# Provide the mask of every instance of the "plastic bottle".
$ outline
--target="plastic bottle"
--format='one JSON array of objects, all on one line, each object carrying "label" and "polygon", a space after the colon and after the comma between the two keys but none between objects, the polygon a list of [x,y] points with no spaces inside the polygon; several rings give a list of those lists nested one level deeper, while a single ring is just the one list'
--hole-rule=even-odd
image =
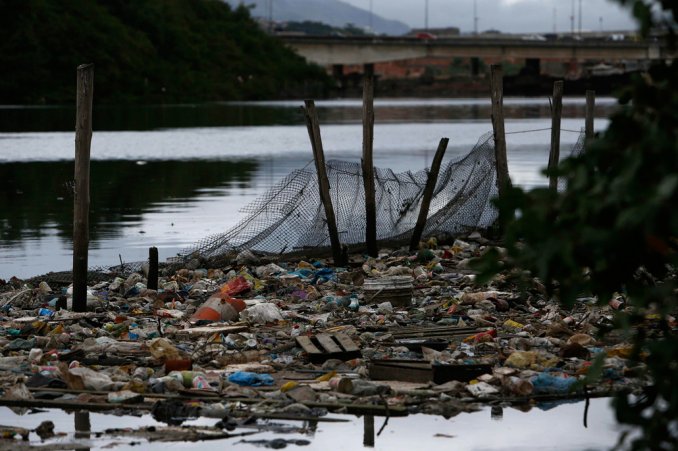
[{"label": "plastic bottle", "polygon": [[350,309],[355,311],[359,309],[359,305],[360,306],[358,297],[356,295],[352,295],[350,298],[350,303],[348,307]]}]

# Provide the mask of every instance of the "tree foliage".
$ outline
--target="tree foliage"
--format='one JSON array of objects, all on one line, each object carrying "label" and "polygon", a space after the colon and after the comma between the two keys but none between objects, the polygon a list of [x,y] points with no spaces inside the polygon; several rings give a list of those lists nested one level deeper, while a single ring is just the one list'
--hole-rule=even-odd
[{"label": "tree foliage", "polygon": [[95,63],[95,94],[97,102],[120,103],[131,101],[160,102],[270,98],[289,96],[313,88],[321,91],[328,80],[322,69],[308,64],[281,43],[264,33],[250,16],[248,9],[242,6],[233,10],[221,0],[141,0],[132,2],[119,0],[0,0],[0,66],[4,75],[0,78],[0,103],[54,103],[74,100],[75,68],[82,63]]},{"label": "tree foliage", "polygon": [[[566,181],[566,189],[560,192],[538,189],[530,191],[514,188],[497,200],[506,253],[500,257],[498,250],[489,252],[480,263],[484,280],[502,270],[525,282],[537,276],[550,292],[567,305],[573,305],[578,296],[594,294],[605,305],[614,293],[624,294],[633,308],[616,316],[617,323],[629,329],[635,348],[634,358],[643,363],[651,382],[639,399],[621,394],[614,399],[619,422],[641,426],[643,434],[632,442],[633,449],[677,449],[678,442],[678,388],[675,383],[678,366],[678,339],[675,330],[678,285],[675,272],[678,263],[678,63],[658,60],[647,72],[635,78],[620,94],[620,108],[610,119],[609,127],[598,138],[587,143],[585,152],[562,162],[555,172]],[[678,3],[671,1],[652,2],[619,0],[632,9],[646,35],[652,30],[665,33],[669,42],[673,41]]]}]

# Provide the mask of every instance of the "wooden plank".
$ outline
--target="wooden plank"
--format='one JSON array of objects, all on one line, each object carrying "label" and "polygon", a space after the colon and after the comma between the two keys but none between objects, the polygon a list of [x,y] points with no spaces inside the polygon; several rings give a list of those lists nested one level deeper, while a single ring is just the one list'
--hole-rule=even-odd
[{"label": "wooden plank", "polygon": [[309,354],[322,354],[324,353],[320,350],[313,344],[308,336],[297,336],[296,339],[297,343]]},{"label": "wooden plank", "polygon": [[173,335],[187,335],[192,336],[207,335],[211,335],[217,333],[233,333],[245,331],[249,329],[247,326],[237,325],[229,325],[227,326],[205,326],[186,329],[176,331]]},{"label": "wooden plank", "polygon": [[401,368],[422,369],[424,370],[431,369],[431,365],[429,361],[423,360],[407,360],[395,359],[393,360],[376,360],[372,361],[373,364],[391,368]]},{"label": "wooden plank", "polygon": [[472,332],[484,330],[484,328],[472,327],[436,327],[432,328],[416,328],[392,329],[388,331],[395,337],[403,335],[424,334],[447,333],[459,333]]},{"label": "wooden plank", "polygon": [[325,350],[326,352],[331,353],[341,353],[342,349],[336,344],[330,335],[326,334],[317,334],[316,338],[320,344]]},{"label": "wooden plank", "polygon": [[359,351],[359,347],[353,342],[353,340],[345,334],[341,333],[334,334],[335,338],[344,349],[345,351],[350,352],[355,351]]},{"label": "wooden plank", "polygon": [[418,331],[406,332],[394,333],[392,334],[394,338],[420,337],[424,337],[440,335],[451,335],[482,332],[487,329],[480,329],[474,328],[472,329],[454,329],[431,331]]},{"label": "wooden plank", "polygon": [[324,408],[330,411],[340,410],[344,413],[356,415],[368,415],[394,417],[408,416],[409,412],[406,406],[398,405],[368,404],[344,403],[339,402],[335,403],[313,402],[305,402],[304,405],[311,408],[317,407]]},{"label": "wooden plank", "polygon": [[393,380],[414,382],[421,383],[425,383],[432,380],[433,374],[432,368],[428,362],[418,365],[414,363],[410,365],[404,364],[393,364],[381,362],[373,362],[368,365],[369,376],[372,380]]}]

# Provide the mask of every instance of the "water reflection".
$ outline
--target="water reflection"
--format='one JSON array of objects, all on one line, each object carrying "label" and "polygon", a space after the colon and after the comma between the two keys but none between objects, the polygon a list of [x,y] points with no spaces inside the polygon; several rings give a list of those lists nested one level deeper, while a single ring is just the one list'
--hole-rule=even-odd
[{"label": "water reflection", "polygon": [[[244,105],[228,105],[213,103],[209,104],[159,105],[100,106],[95,106],[93,113],[93,122],[95,131],[148,130],[167,128],[206,127],[231,125],[240,126],[249,125],[285,124],[300,123],[300,113],[293,109],[275,106],[260,108]],[[75,122],[75,106],[33,107],[14,107],[8,106],[0,108],[0,132],[61,131],[73,131]]]},{"label": "water reflection", "polygon": [[[301,99],[296,101],[258,102],[230,102],[195,104],[161,105],[95,106],[93,121],[95,131],[137,131],[173,128],[279,125],[299,125],[305,123],[299,107],[304,104]],[[465,121],[490,118],[491,109],[489,99],[407,99],[403,100],[377,99],[375,103],[375,118],[378,123],[397,122],[440,122],[454,120]],[[73,131],[75,118],[75,107],[70,105],[46,107],[0,106],[0,132]],[[353,123],[362,121],[362,106],[360,100],[317,101],[319,120],[324,123]],[[505,119],[545,118],[550,116],[550,106],[547,98],[520,99],[507,98],[504,103]],[[564,118],[585,117],[585,103],[578,98],[564,99],[562,114]],[[610,98],[597,99],[596,116],[606,117],[617,108],[615,99]]]},{"label": "water reflection", "polygon": [[[162,261],[210,234],[224,233],[242,218],[238,210],[288,174],[312,162],[307,132],[299,109],[302,101],[217,103],[199,105],[96,107],[91,169],[90,266],[104,266],[147,259],[149,246],[157,246]],[[73,107],[0,107],[0,225],[0,278],[25,277],[68,269],[72,263],[71,255],[73,127]],[[374,151],[376,166],[399,172],[427,167],[441,137],[451,138],[445,159],[456,160],[466,154],[483,134],[491,130],[489,99],[377,99]],[[540,170],[548,160],[549,131],[550,124],[548,99],[506,98],[505,103],[509,167],[513,184],[530,187],[546,183]],[[326,158],[359,161],[362,147],[361,103],[359,99],[317,101]],[[574,131],[562,133],[561,155],[565,155],[583,124],[584,98],[565,98],[562,128]],[[614,98],[597,99],[597,116],[616,108]],[[607,121],[597,118],[596,128],[605,128]]]},{"label": "water reflection", "polygon": [[[605,450],[613,448],[624,429],[616,423],[609,399],[591,399],[588,427],[583,424],[584,401],[560,404],[544,410],[537,403],[535,408],[525,407],[526,412],[510,407],[485,407],[475,413],[462,413],[449,419],[428,415],[413,415],[388,419],[382,433],[375,433],[375,426],[381,429],[386,418],[367,416],[360,418],[343,415],[328,415],[317,422],[299,422],[284,420],[260,420],[244,423],[233,430],[232,437],[215,441],[159,443],[145,440],[142,435],[134,435],[128,431],[153,426],[159,434],[166,425],[155,421],[149,415],[137,416],[119,416],[96,413],[76,413],[75,420],[68,414],[58,410],[41,411],[33,414],[18,416],[5,407],[0,407],[4,425],[33,429],[44,420],[52,420],[55,425],[55,432],[68,434],[41,442],[34,433],[30,435],[31,446],[41,444],[48,448],[71,443],[70,449],[107,449],[115,442],[117,449],[165,450],[168,446],[180,449],[203,450],[232,447],[245,450],[261,449],[257,444],[286,441],[290,443],[310,442],[309,449],[354,450],[360,449],[401,450],[424,449],[428,451],[456,449],[483,451],[568,450]],[[220,423],[217,419],[202,418],[185,422],[182,427],[198,427],[213,428]],[[108,434],[103,431],[115,428],[118,432]],[[242,433],[249,435],[248,440],[242,440]],[[322,421],[325,417],[333,422]]]},{"label": "water reflection", "polygon": [[[186,202],[200,195],[209,197],[215,188],[232,188],[237,191],[247,188],[252,182],[252,177],[258,167],[257,160],[250,159],[235,161],[152,161],[146,162],[124,161],[92,161],[91,168],[90,240],[110,239],[122,235],[122,229],[138,223],[143,215],[154,210],[167,208],[167,204]],[[0,164],[0,203],[3,207],[0,211],[0,236],[6,247],[26,239],[35,239],[53,233],[66,242],[70,242],[72,235],[72,195],[73,163],[68,161]],[[219,189],[218,194],[223,197],[225,190]]]}]

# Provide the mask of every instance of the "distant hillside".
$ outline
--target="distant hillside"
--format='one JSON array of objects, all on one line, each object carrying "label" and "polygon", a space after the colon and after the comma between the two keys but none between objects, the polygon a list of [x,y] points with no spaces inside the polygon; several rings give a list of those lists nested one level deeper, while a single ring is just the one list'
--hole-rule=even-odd
[{"label": "distant hillside", "polygon": [[263,32],[244,7],[233,9],[220,0],[5,0],[0,3],[0,103],[61,103],[74,101],[77,65],[84,63],[95,63],[95,103],[196,101],[273,98],[291,96],[320,95],[328,79],[321,68],[308,65],[303,59]]},{"label": "distant hillside", "polygon": [[[338,0],[273,0],[272,7],[272,16],[274,21],[293,21],[297,22],[310,21],[322,22],[332,26],[341,28],[350,23],[360,27],[368,27],[370,22],[370,14],[368,10],[358,8]],[[385,19],[373,14],[372,27],[377,34],[401,35],[409,32],[409,27],[403,22]],[[234,6],[241,4],[250,5],[255,5],[251,12],[253,16],[267,19],[269,15],[269,0],[223,0]]]}]

